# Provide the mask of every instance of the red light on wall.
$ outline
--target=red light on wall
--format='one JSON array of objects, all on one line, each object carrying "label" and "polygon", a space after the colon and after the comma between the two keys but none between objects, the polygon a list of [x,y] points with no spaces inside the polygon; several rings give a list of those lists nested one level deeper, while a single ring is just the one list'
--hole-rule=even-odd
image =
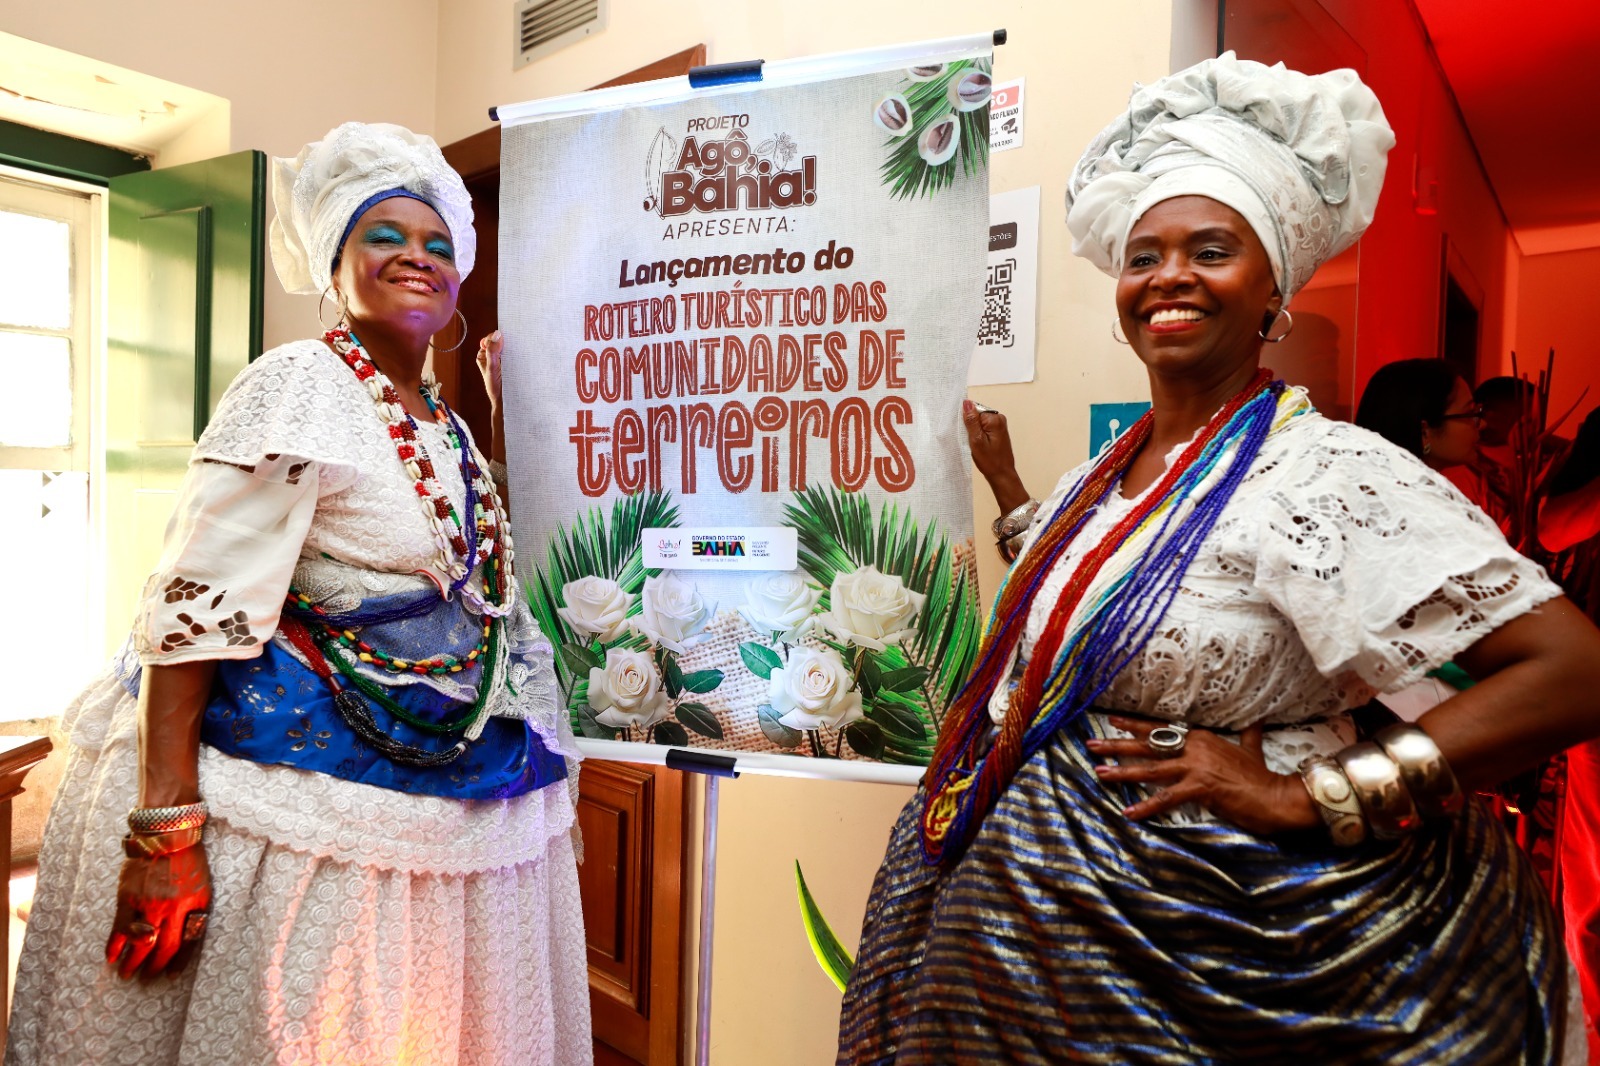
[{"label": "red light on wall", "polygon": [[1430,216],[1438,214],[1439,183],[1434,176],[1433,168],[1422,166],[1419,155],[1414,157],[1412,190],[1415,212],[1420,215]]}]

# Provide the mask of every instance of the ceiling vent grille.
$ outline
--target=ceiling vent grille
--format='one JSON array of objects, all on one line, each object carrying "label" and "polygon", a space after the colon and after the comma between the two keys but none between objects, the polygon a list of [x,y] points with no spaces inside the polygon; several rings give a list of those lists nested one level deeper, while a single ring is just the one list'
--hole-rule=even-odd
[{"label": "ceiling vent grille", "polygon": [[514,42],[513,70],[518,70],[539,58],[606,28],[609,0],[517,0],[514,6],[513,38]]}]

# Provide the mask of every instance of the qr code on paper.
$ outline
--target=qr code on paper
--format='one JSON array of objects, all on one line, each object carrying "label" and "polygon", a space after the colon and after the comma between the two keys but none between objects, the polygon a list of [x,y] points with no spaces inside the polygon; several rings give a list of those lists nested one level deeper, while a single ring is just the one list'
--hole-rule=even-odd
[{"label": "qr code on paper", "polygon": [[1016,342],[1012,330],[1012,282],[1016,267],[1016,260],[1012,258],[989,265],[985,292],[984,306],[978,333],[978,344],[982,346],[1010,347]]}]

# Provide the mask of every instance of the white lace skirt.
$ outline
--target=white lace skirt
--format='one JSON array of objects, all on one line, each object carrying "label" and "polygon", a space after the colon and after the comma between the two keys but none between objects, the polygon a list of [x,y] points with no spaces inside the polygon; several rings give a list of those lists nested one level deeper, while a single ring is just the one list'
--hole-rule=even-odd
[{"label": "white lace skirt", "polygon": [[567,790],[557,785],[505,803],[465,803],[398,793],[283,767],[262,766],[202,750],[201,785],[213,812],[204,836],[214,884],[213,911],[203,948],[182,974],[150,981],[121,981],[104,962],[127,812],[136,799],[135,702],[109,677],[91,687],[65,717],[75,745],[45,835],[37,889],[17,978],[6,1064],[96,1064],[228,1066],[332,1064],[588,1064],[592,1058],[586,958]]}]

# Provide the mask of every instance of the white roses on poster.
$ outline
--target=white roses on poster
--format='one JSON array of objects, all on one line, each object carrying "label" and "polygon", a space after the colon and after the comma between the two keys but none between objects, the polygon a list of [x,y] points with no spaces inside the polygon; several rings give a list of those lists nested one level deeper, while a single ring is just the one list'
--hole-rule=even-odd
[{"label": "white roses on poster", "polygon": [[595,709],[597,721],[614,728],[649,727],[664,719],[671,711],[670,702],[661,688],[661,678],[649,653],[613,647],[607,651],[603,668],[591,668],[588,677],[588,703]]},{"label": "white roses on poster", "polygon": [[[975,660],[981,616],[973,564],[969,459],[956,427],[984,294],[992,37],[984,35],[765,65],[762,82],[699,91],[680,78],[501,107],[500,324],[506,335],[506,435],[520,578],[539,628],[554,643],[561,689],[586,754],[657,761],[664,747],[694,747],[737,756],[740,769],[910,782],[930,759],[943,720]],[[797,551],[774,556],[758,531],[792,529]]]},{"label": "white roses on poster", "polygon": [[853,678],[838,654],[830,649],[820,650],[796,648],[782,667],[773,670],[769,683],[769,701],[783,725],[796,730],[837,729],[862,717],[862,700]]},{"label": "white roses on poster", "polygon": [[848,574],[842,573],[835,577],[830,593],[831,610],[817,620],[840,640],[880,651],[914,634],[916,620],[925,602],[925,595],[909,590],[900,576],[883,574],[874,566],[867,566]]},{"label": "white roses on poster", "polygon": [[790,572],[761,574],[751,582],[746,591],[747,602],[738,609],[752,629],[762,635],[773,634],[780,643],[797,643],[811,627],[814,612],[822,593],[807,583],[800,575]]},{"label": "white roses on poster", "polygon": [[575,633],[607,643],[614,642],[627,626],[627,614],[634,598],[624,592],[615,581],[591,575],[566,584],[561,592],[565,605],[556,609],[559,615]]},{"label": "white roses on poster", "polygon": [[702,633],[715,613],[715,605],[707,602],[693,586],[668,573],[662,576],[647,578],[642,593],[640,614],[630,621],[633,629],[650,641],[679,654],[685,653],[687,644]]}]

